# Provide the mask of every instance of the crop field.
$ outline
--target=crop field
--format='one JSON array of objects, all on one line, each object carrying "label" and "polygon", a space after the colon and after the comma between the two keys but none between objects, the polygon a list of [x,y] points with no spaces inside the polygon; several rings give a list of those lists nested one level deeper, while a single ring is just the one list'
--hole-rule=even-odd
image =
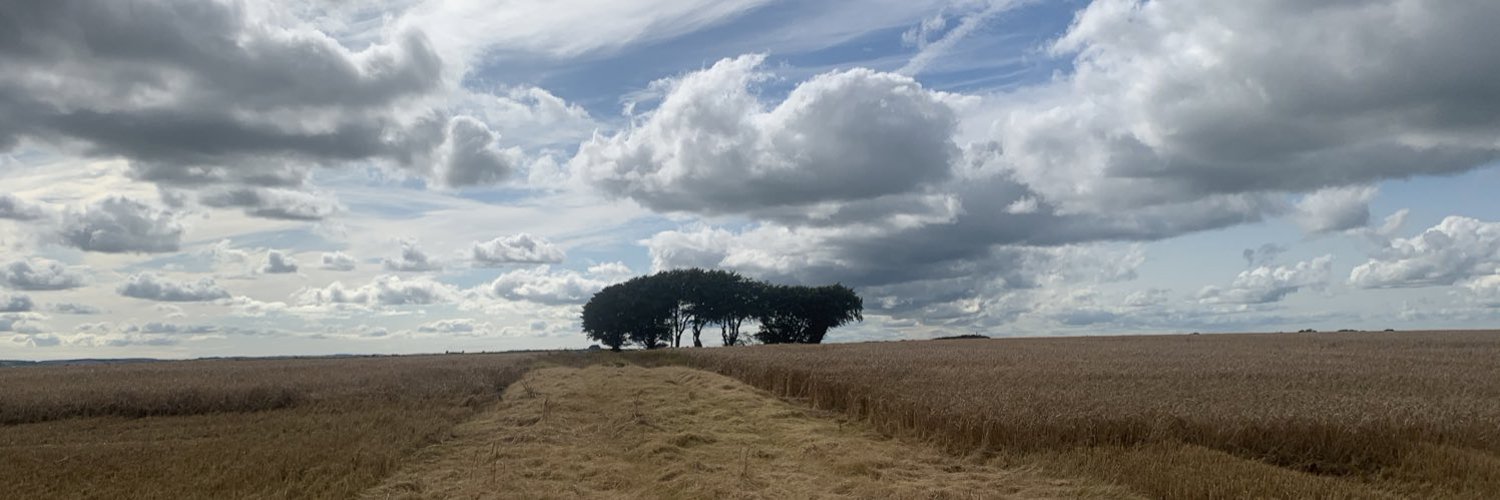
[{"label": "crop field", "polygon": [[19,498],[498,498],[609,497],[869,498],[885,491],[907,498],[1500,498],[1500,332],[1403,332],[1384,333],[1202,335],[930,341],[659,350],[650,352],[532,353],[155,362],[123,365],[47,366],[0,369],[0,496]]},{"label": "crop field", "polygon": [[685,363],[727,375],[818,408],[834,410],[889,433],[937,443],[954,452],[976,454],[1019,465],[1038,465],[1054,475],[1094,477],[1158,498],[1263,497],[1441,497],[1500,498],[1500,332],[1405,332],[1383,333],[1215,335],[928,341],[812,346],[771,346],[648,353],[653,363]]},{"label": "crop field", "polygon": [[347,498],[377,483],[416,450],[445,439],[453,427],[497,399],[502,390],[524,373],[532,354],[494,354],[357,358],[156,362],[124,365],[31,367],[0,369],[0,483],[0,496],[15,498]]}]

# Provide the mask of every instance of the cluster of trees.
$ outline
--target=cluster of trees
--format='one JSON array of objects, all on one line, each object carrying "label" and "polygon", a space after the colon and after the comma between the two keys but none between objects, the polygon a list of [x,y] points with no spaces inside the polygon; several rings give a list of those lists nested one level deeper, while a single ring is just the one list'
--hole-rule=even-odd
[{"label": "cluster of trees", "polygon": [[730,346],[746,343],[740,329],[752,319],[761,326],[752,338],[763,343],[821,343],[829,329],[854,321],[862,321],[862,299],[851,289],[839,284],[815,287],[775,285],[753,280],[730,271],[693,268],[667,271],[609,286],[594,295],[582,309],[582,328],[589,338],[617,351],[628,342],[649,349],[671,346],[681,348],[684,335],[690,333],[693,347],[702,347],[701,333],[707,328],[717,325],[723,345]]}]

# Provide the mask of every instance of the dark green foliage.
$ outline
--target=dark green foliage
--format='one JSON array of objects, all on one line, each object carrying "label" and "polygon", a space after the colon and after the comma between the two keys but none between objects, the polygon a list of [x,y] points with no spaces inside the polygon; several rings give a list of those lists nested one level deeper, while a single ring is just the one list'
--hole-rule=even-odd
[{"label": "dark green foliage", "polygon": [[755,337],[763,343],[820,343],[829,329],[861,319],[862,301],[852,290],[841,285],[814,287],[767,285],[730,271],[694,269],[669,270],[655,275],[639,277],[602,289],[584,307],[582,320],[584,332],[592,339],[617,351],[628,341],[649,350],[665,346],[681,347],[683,334],[691,331],[694,347],[702,347],[701,332],[707,325],[719,324],[723,345],[730,346],[745,343],[740,328],[750,319],[761,321],[761,330]]},{"label": "dark green foliage", "polygon": [[821,343],[829,329],[857,320],[862,321],[862,299],[851,289],[840,284],[820,287],[784,286],[766,286],[762,299],[761,311],[758,317],[762,327],[756,334],[756,339],[765,344],[786,343]]}]

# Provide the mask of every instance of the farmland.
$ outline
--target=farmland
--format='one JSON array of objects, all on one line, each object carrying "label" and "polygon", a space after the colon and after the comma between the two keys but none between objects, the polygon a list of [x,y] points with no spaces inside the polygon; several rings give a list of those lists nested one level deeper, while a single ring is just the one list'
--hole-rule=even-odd
[{"label": "farmland", "polygon": [[978,452],[1017,464],[1037,464],[1058,475],[1087,476],[1116,483],[1153,497],[1376,497],[1384,495],[1490,498],[1500,495],[1500,335],[1493,332],[1413,332],[963,340],[689,351],[668,353],[672,360],[723,373],[815,407],[837,411],[889,433],[937,443],[959,453]]},{"label": "farmland", "polygon": [[318,359],[224,360],[0,369],[0,491],[26,498],[247,497],[258,498],[630,497],[865,498],[885,492],[906,497],[1283,498],[1500,498],[1500,332],[1405,332],[1395,333],[1273,334],[951,340],[586,353],[445,355]]},{"label": "farmland", "polygon": [[325,359],[183,361],[91,366],[55,366],[0,369],[0,480],[0,490],[13,498],[245,498],[346,498],[372,485],[417,450],[446,438],[451,428],[496,400],[503,389],[521,375],[532,356],[527,354],[497,354]]}]

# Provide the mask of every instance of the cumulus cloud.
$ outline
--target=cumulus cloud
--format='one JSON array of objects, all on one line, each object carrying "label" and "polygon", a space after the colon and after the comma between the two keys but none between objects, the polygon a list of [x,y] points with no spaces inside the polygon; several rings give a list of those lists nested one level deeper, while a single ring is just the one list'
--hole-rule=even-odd
[{"label": "cumulus cloud", "polygon": [[220,187],[206,190],[199,194],[198,201],[204,205],[212,207],[232,207],[243,208],[247,215],[272,219],[295,220],[322,220],[340,211],[340,205],[325,193],[312,193],[304,191],[278,188],[248,187]]},{"label": "cumulus cloud", "polygon": [[1323,189],[1307,195],[1296,204],[1293,218],[1304,231],[1315,234],[1357,229],[1369,224],[1369,203],[1377,192],[1377,188],[1366,186],[1344,187]]},{"label": "cumulus cloud", "polygon": [[7,219],[27,221],[39,219],[44,217],[48,214],[45,209],[39,205],[34,204],[8,193],[0,193],[0,219]]},{"label": "cumulus cloud", "polygon": [[[474,149],[452,149],[451,145],[472,145],[471,123],[447,110],[440,97],[451,74],[423,32],[411,29],[384,30],[352,49],[289,12],[291,7],[269,2],[146,0],[125,3],[103,0],[24,3],[8,9],[14,20],[0,44],[0,54],[7,62],[7,84],[0,88],[0,108],[6,115],[0,130],[0,151],[27,139],[98,156],[126,157],[135,177],[170,186],[300,186],[312,167],[373,160],[418,171],[426,171],[435,157],[458,158],[466,172],[484,172]],[[280,212],[257,205],[250,211],[266,216],[308,217],[308,211]],[[467,182],[493,181],[499,176],[454,177]]]},{"label": "cumulus cloud", "polygon": [[38,334],[44,331],[41,326],[37,321],[46,318],[34,313],[22,312],[20,313],[0,313],[0,332],[11,332],[25,334]]},{"label": "cumulus cloud", "polygon": [[43,290],[60,290],[76,288],[84,286],[84,277],[78,272],[59,262],[46,259],[34,257],[10,262],[0,265],[0,285],[14,289],[34,291]]},{"label": "cumulus cloud", "polygon": [[35,305],[31,298],[25,295],[14,295],[0,294],[0,313],[28,312],[33,310]]},{"label": "cumulus cloud", "polygon": [[616,135],[599,136],[581,145],[571,164],[592,183],[610,194],[628,197],[654,209],[715,214],[747,213],[832,202],[867,200],[915,192],[948,178],[960,151],[952,139],[958,120],[947,95],[927,90],[909,77],[858,69],[822,74],[798,85],[781,103],[769,107],[751,91],[756,83],[769,77],[759,69],[765,57],[760,54],[722,60],[707,69],[657,84],[666,90],[660,105],[644,119]]},{"label": "cumulus cloud", "polygon": [[1401,287],[1450,285],[1474,278],[1500,273],[1500,223],[1459,216],[1451,216],[1411,238],[1395,238],[1368,261],[1352,269],[1349,280],[1352,284],[1365,288]]},{"label": "cumulus cloud", "polygon": [[271,250],[267,252],[265,264],[260,269],[261,273],[272,274],[277,274],[296,273],[299,268],[297,262],[292,257],[277,250]]},{"label": "cumulus cloud", "polygon": [[414,240],[404,240],[400,242],[401,252],[397,257],[383,259],[382,264],[387,271],[409,272],[440,271],[443,264],[422,250]]},{"label": "cumulus cloud", "polygon": [[371,306],[425,305],[453,301],[458,295],[458,291],[453,287],[425,277],[405,279],[395,275],[383,275],[373,279],[369,284],[355,288],[348,288],[339,282],[334,282],[326,287],[305,289],[293,295],[298,304],[318,306],[322,305],[349,304]]},{"label": "cumulus cloud", "polygon": [[1228,287],[1209,286],[1201,290],[1198,295],[1200,302],[1211,304],[1221,303],[1228,304],[1262,304],[1278,302],[1293,292],[1306,288],[1320,288],[1327,285],[1330,279],[1333,259],[1332,255],[1326,255],[1307,261],[1302,261],[1290,266],[1261,266],[1240,272]]},{"label": "cumulus cloud", "polygon": [[621,263],[593,266],[585,273],[569,270],[554,270],[549,266],[545,265],[506,272],[487,285],[485,289],[491,296],[510,300],[525,301],[549,305],[581,304],[598,291],[611,284],[624,280],[629,274],[628,268]]},{"label": "cumulus cloud", "polygon": [[1097,212],[1197,199],[1210,194],[1280,191],[1303,192],[1415,175],[1460,172],[1500,158],[1500,84],[1500,62],[1486,51],[1500,42],[1500,34],[1488,27],[1500,14],[1500,3],[1481,1],[1422,1],[1384,0],[1346,3],[1096,0],[1078,14],[1066,34],[1051,47],[1052,54],[1073,57],[1073,72],[1055,82],[1004,97],[1006,110],[992,129],[1004,166],[1018,180],[1065,210]]},{"label": "cumulus cloud", "polygon": [[150,272],[135,274],[117,288],[117,292],[124,296],[156,301],[181,302],[207,301],[230,298],[230,294],[222,288],[211,278],[202,278],[195,282],[185,281],[174,281]]},{"label": "cumulus cloud", "polygon": [[352,257],[342,252],[328,252],[322,254],[320,258],[321,263],[320,267],[327,270],[348,271],[355,269],[356,265],[356,260]]},{"label": "cumulus cloud", "polygon": [[520,148],[500,149],[496,143],[500,136],[483,123],[470,117],[457,117],[449,122],[445,140],[439,149],[433,178],[448,187],[461,187],[497,183],[509,177],[521,159]]},{"label": "cumulus cloud", "polygon": [[160,253],[178,250],[185,229],[171,213],[132,199],[118,196],[111,196],[65,215],[59,233],[62,243],[86,251],[106,253]]},{"label": "cumulus cloud", "polygon": [[510,236],[498,237],[487,242],[475,242],[471,248],[471,256],[474,263],[483,266],[490,266],[520,263],[559,263],[565,258],[564,251],[545,238],[525,233],[520,233]]}]

